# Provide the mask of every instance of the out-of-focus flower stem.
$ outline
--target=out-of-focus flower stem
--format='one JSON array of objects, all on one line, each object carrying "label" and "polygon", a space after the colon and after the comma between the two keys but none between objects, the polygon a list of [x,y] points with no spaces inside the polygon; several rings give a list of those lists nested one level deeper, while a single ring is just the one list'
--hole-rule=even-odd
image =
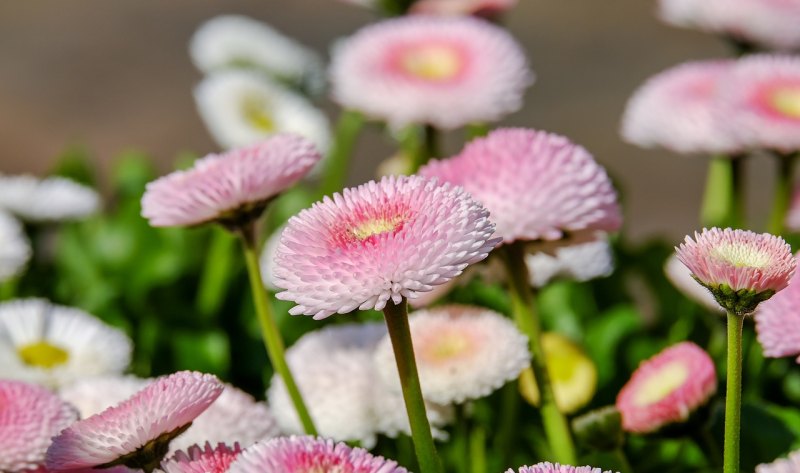
[{"label": "out-of-focus flower stem", "polygon": [[200,314],[207,317],[216,313],[224,301],[229,280],[233,276],[234,261],[231,255],[235,255],[236,240],[230,233],[219,228],[213,228],[210,237],[211,241],[200,279],[200,286],[197,294],[196,305]]},{"label": "out-of-focus flower stem", "polygon": [[723,228],[727,227],[740,228],[744,225],[745,202],[744,183],[744,156],[739,155],[730,157],[719,155],[710,160],[701,213],[701,223],[705,228],[718,227]]},{"label": "out-of-focus flower stem", "polygon": [[727,375],[725,405],[724,443],[723,464],[723,473],[738,473],[740,468],[740,440],[741,406],[742,376],[742,335],[744,316],[734,314],[729,312],[727,316],[727,344]]},{"label": "out-of-focus flower stem", "polygon": [[633,473],[633,469],[622,447],[619,447],[614,450],[614,455],[617,460],[619,468],[620,468],[619,473]]},{"label": "out-of-focus flower stem", "polygon": [[344,110],[340,115],[335,129],[334,140],[327,158],[319,190],[320,196],[330,195],[343,189],[346,181],[350,163],[359,134],[364,124],[364,118],[359,112]]},{"label": "out-of-focus flower stem", "polygon": [[789,209],[792,195],[793,178],[798,156],[798,152],[786,155],[776,153],[775,157],[778,163],[778,172],[774,189],[772,207],[768,225],[767,232],[776,235],[781,235],[784,231],[786,215]]},{"label": "out-of-focus flower stem", "polygon": [[403,152],[410,157],[411,165],[410,173],[416,173],[420,167],[427,163],[431,158],[439,156],[438,132],[433,126],[427,125],[411,125],[401,132],[400,143]]},{"label": "out-of-focus flower stem", "polygon": [[473,426],[469,436],[470,454],[470,473],[487,473],[486,454],[485,448],[486,436],[486,432],[483,427],[479,425]]},{"label": "out-of-focus flower stem", "polygon": [[532,357],[531,365],[541,397],[541,413],[544,427],[555,461],[564,464],[575,465],[577,459],[574,445],[566,418],[557,405],[547,369],[541,338],[542,330],[529,280],[529,274],[524,257],[524,248],[521,241],[505,245],[502,249],[509,278],[510,292],[514,316],[519,327],[529,338]]}]

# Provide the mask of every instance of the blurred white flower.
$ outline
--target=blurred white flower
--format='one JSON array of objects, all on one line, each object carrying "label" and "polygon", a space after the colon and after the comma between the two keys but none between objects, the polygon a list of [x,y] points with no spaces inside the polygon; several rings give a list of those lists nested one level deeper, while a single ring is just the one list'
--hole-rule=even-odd
[{"label": "blurred white flower", "polygon": [[84,419],[101,412],[108,408],[116,405],[130,397],[150,383],[152,379],[137,378],[131,375],[107,375],[82,378],[61,387],[58,392],[60,397],[78,409],[80,418]]},{"label": "blurred white flower", "polygon": [[12,278],[19,274],[24,268],[31,256],[31,248],[28,240],[20,223],[10,215],[0,210],[0,283]]},{"label": "blurred white flower", "polygon": [[614,264],[612,250],[604,235],[596,240],[555,248],[553,253],[541,252],[526,254],[526,261],[529,271],[530,284],[535,287],[543,287],[551,281],[559,278],[577,281],[586,281],[596,278],[608,276],[613,272]]},{"label": "blurred white flower", "polygon": [[667,278],[677,289],[687,297],[705,308],[713,312],[719,312],[723,310],[710,291],[696,281],[688,267],[680,261],[674,253],[665,261],[664,271]]},{"label": "blurred white flower", "polygon": [[9,176],[0,174],[0,209],[11,213],[25,220],[36,222],[43,221],[51,221],[74,220],[89,216],[99,210],[101,202],[98,193],[92,189],[68,179],[60,177],[52,177],[40,179],[30,175]]}]

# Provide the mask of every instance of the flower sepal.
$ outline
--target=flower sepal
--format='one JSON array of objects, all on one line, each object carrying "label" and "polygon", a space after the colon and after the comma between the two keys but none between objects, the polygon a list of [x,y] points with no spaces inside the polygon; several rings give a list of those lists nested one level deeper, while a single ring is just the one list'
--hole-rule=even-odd
[{"label": "flower sepal", "polygon": [[775,294],[775,290],[769,289],[760,292],[750,289],[746,289],[734,290],[726,284],[720,284],[716,285],[710,284],[705,284],[695,277],[698,282],[709,290],[723,309],[738,316],[745,316],[754,312],[760,303],[769,299]]},{"label": "flower sepal", "polygon": [[169,432],[164,433],[140,447],[136,451],[122,456],[111,462],[99,465],[94,468],[101,469],[111,468],[117,466],[124,466],[136,470],[142,470],[146,472],[151,472],[158,468],[163,460],[169,452],[169,447],[172,440],[186,431],[193,424],[190,422]]}]

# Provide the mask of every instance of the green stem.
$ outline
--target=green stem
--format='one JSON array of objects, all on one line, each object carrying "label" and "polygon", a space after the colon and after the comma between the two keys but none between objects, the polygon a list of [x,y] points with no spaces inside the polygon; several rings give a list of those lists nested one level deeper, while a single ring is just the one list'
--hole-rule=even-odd
[{"label": "green stem", "polygon": [[408,320],[407,304],[404,298],[400,304],[395,305],[391,301],[384,307],[384,314],[395,357],[402,388],[403,396],[410,425],[415,450],[421,473],[442,473],[442,467],[436,450],[427,416],[419,379]]},{"label": "green stem", "polygon": [[739,456],[740,448],[741,397],[742,375],[742,333],[744,316],[738,316],[732,313],[728,313],[727,320],[727,344],[727,378],[725,412],[723,467],[724,473],[738,473],[740,466]]},{"label": "green stem", "polygon": [[486,123],[474,123],[467,126],[466,134],[468,140],[470,140],[488,135],[490,129],[490,125]]},{"label": "green stem", "polygon": [[364,119],[358,112],[346,110],[340,114],[335,132],[334,140],[329,153],[320,185],[319,192],[321,196],[330,195],[335,192],[342,190],[346,182],[350,163],[357,139],[364,124]]},{"label": "green stem", "polygon": [[210,316],[218,311],[224,301],[228,287],[228,283],[233,274],[234,264],[232,257],[236,244],[236,239],[231,237],[230,233],[219,228],[213,227],[209,249],[205,259],[204,265],[200,279],[199,289],[196,298],[196,304],[199,314],[206,316]]},{"label": "green stem", "polygon": [[255,227],[252,222],[240,228],[238,233],[241,239],[255,307],[260,325],[263,340],[270,360],[275,370],[283,380],[290,398],[297,412],[305,433],[309,435],[317,435],[317,431],[286,361],[284,345],[263,285],[256,249]]},{"label": "green stem", "polygon": [[786,216],[790,206],[792,193],[793,179],[795,169],[797,161],[798,153],[794,153],[789,155],[775,155],[778,162],[778,174],[776,177],[776,184],[774,188],[772,207],[767,230],[770,233],[774,235],[781,235],[784,231],[784,227]]},{"label": "green stem", "polygon": [[745,208],[744,201],[744,185],[743,181],[744,175],[743,170],[744,156],[715,156],[709,163],[709,167],[701,213],[701,224],[706,227],[739,227],[743,225]]},{"label": "green stem", "polygon": [[619,473],[633,473],[633,469],[622,447],[618,447],[613,452],[616,459],[620,468]]},{"label": "green stem", "polygon": [[576,452],[566,418],[557,406],[545,360],[541,339],[542,330],[529,281],[529,274],[524,257],[524,248],[520,242],[503,246],[506,266],[510,282],[510,292],[514,316],[519,327],[529,338],[532,357],[531,364],[541,398],[541,413],[545,432],[556,461],[570,465],[576,465]]},{"label": "green stem", "polygon": [[483,427],[477,425],[472,428],[469,438],[470,452],[471,473],[487,473],[486,453],[485,449],[486,433]]},{"label": "green stem", "polygon": [[506,384],[503,388],[501,414],[500,421],[494,443],[495,449],[501,453],[502,464],[506,464],[510,463],[513,450],[514,440],[517,433],[516,429],[519,407],[520,398],[516,380]]},{"label": "green stem", "polygon": [[416,173],[419,168],[428,162],[431,158],[439,155],[438,142],[438,132],[434,127],[429,125],[421,126],[411,125],[403,134],[401,140],[401,144],[406,155],[410,156],[411,166],[411,173]]}]

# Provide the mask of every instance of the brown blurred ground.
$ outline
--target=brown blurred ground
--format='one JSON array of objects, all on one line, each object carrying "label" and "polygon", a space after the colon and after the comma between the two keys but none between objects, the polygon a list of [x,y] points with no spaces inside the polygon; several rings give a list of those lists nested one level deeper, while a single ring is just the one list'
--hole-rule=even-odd
[{"label": "brown blurred ground", "polygon": [[[119,151],[135,147],[153,155],[163,170],[169,169],[176,153],[183,151],[207,152],[215,149],[195,111],[190,89],[201,78],[188,59],[187,41],[198,24],[220,13],[240,13],[259,18],[325,54],[330,41],[372,20],[370,12],[332,0],[125,0],[42,0],[34,2],[0,1],[0,172],[44,172],[67,144],[84,144],[105,164]],[[526,109],[507,119],[508,124],[537,127],[568,135],[591,150],[618,181],[626,197],[626,234],[637,239],[661,234],[675,239],[696,227],[697,212],[705,171],[705,160],[637,149],[621,142],[616,131],[627,96],[648,76],[680,61],[726,55],[725,45],[711,36],[662,26],[652,14],[653,3],[641,0],[520,0],[521,5],[508,17],[509,27],[526,49],[539,79],[529,91]],[[352,184],[369,178],[376,164],[392,152],[384,139],[374,133],[362,140]],[[761,223],[772,171],[767,160],[752,161],[749,182],[752,215]]]}]

